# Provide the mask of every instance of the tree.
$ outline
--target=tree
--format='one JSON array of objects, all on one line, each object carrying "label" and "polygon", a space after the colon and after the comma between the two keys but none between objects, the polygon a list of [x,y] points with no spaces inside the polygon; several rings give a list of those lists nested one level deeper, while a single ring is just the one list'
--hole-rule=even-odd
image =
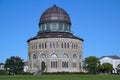
[{"label": "tree", "polygon": [[102,64],[104,73],[111,73],[113,69],[113,65],[109,63],[104,63]]},{"label": "tree", "polygon": [[86,70],[93,74],[95,74],[97,71],[97,67],[99,64],[99,59],[94,56],[90,56],[90,57],[85,58],[85,62]]},{"label": "tree", "polygon": [[23,72],[23,69],[24,65],[23,60],[19,57],[12,56],[11,58],[10,56],[10,58],[6,60],[5,65],[5,69],[9,71],[9,74],[19,74]]},{"label": "tree", "polygon": [[104,70],[103,65],[99,64],[97,67],[97,73],[103,73],[104,72],[103,68]]}]

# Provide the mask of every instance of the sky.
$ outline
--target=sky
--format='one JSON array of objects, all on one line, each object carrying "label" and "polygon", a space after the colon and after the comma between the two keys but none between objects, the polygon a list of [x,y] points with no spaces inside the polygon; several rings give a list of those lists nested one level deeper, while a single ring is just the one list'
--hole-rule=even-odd
[{"label": "sky", "polygon": [[0,0],[0,63],[5,63],[6,59],[11,57],[12,56],[18,56],[25,60],[28,60],[28,48],[27,40],[32,37],[36,36],[36,35],[39,30],[38,24],[40,19],[41,14],[47,9],[55,4],[59,7],[64,9],[65,10],[66,10],[69,15],[70,16],[72,25],[71,24],[72,29],[72,33],[77,36],[84,39],[83,46],[83,58],[89,57],[90,56],[94,56],[98,57],[112,55],[116,55],[120,57],[120,0]]}]

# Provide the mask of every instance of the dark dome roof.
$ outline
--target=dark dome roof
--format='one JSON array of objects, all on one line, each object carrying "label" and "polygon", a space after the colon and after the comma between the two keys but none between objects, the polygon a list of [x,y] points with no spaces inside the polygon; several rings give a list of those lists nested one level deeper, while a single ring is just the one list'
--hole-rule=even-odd
[{"label": "dark dome roof", "polygon": [[40,20],[39,25],[43,23],[50,22],[56,22],[54,21],[59,22],[66,22],[71,24],[70,18],[67,12],[61,8],[60,8],[55,5],[53,5],[53,6],[47,9],[41,16]]}]

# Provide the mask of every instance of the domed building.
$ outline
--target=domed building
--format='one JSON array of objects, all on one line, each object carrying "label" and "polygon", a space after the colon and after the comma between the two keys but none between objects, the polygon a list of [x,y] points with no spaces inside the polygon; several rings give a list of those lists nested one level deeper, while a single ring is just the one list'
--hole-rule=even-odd
[{"label": "domed building", "polygon": [[70,17],[66,11],[59,7],[55,5],[53,5],[53,6],[49,8],[44,12],[43,13],[40,18],[39,25],[39,31],[35,37],[28,39],[28,47],[29,65],[29,71],[32,72],[36,72],[42,70],[42,71],[51,73],[56,72],[81,72],[82,70],[82,45],[83,39],[80,38],[73,35],[71,31],[71,22]]}]

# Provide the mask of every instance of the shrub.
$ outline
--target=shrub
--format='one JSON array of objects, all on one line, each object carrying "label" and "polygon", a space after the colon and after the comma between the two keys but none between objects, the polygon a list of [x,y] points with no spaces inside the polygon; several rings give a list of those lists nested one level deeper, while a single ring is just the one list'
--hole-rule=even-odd
[{"label": "shrub", "polygon": [[0,75],[7,75],[9,73],[5,70],[0,70]]}]

